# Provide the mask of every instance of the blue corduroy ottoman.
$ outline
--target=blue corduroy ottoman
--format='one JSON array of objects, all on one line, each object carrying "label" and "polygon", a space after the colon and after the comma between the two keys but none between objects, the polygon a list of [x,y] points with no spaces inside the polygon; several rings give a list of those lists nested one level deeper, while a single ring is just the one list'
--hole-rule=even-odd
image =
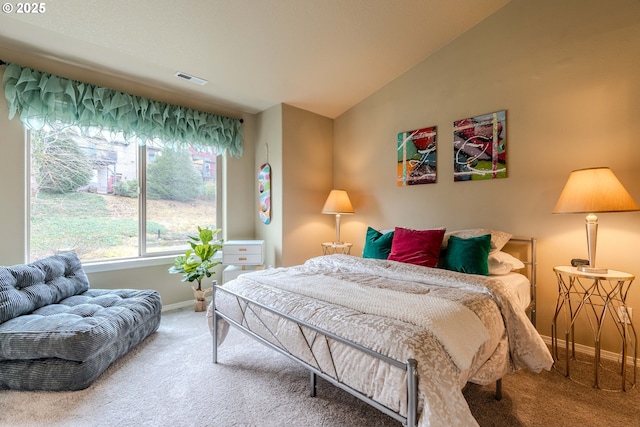
[{"label": "blue corduroy ottoman", "polygon": [[28,264],[0,268],[0,389],[61,391],[83,389],[91,385],[108,366],[157,330],[160,322],[162,305],[158,291],[125,289],[114,290],[90,289],[88,279],[75,252],[53,256]]}]

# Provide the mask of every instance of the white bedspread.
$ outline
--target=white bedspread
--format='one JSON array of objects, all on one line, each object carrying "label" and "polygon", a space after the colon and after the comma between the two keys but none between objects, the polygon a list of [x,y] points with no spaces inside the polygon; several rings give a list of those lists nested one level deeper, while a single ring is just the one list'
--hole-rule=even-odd
[{"label": "white bedspread", "polygon": [[[331,263],[321,263],[312,269],[305,268],[317,261],[311,261],[301,268],[271,270],[250,278],[259,282],[349,308],[364,313],[388,317],[413,324],[431,331],[442,344],[456,365],[462,370],[469,368],[475,355],[482,344],[490,338],[484,325],[475,313],[459,302],[433,296],[425,288],[425,293],[417,294],[409,293],[398,290],[367,286],[355,280],[371,273],[365,265],[356,263],[350,264],[352,274],[348,280],[328,274],[320,274],[323,267],[330,267],[324,273],[330,273],[335,265]],[[323,261],[335,260],[331,258],[323,258]]]},{"label": "white bedspread", "polygon": [[[461,426],[477,425],[461,392],[467,381],[489,383],[514,370],[526,368],[537,372],[551,367],[553,361],[544,342],[503,283],[489,277],[464,274],[384,260],[365,259],[344,255],[331,255],[311,259],[303,265],[289,268],[278,268],[245,274],[223,285],[225,290],[265,304],[356,343],[401,361],[413,358],[418,361],[419,423],[420,427],[452,425]],[[406,415],[406,372],[391,368],[344,345],[309,335],[301,338],[299,328],[256,307],[249,310],[230,293],[219,291],[216,295],[216,308],[229,317],[242,322],[267,339],[283,347],[301,359],[395,411]],[[465,329],[466,325],[432,327],[441,322],[419,320],[416,310],[419,304],[406,301],[429,300],[428,309],[435,310],[435,302],[448,301],[443,305],[471,317],[463,322],[478,323],[487,336],[472,355],[469,367],[455,361],[459,356],[456,343],[447,343],[447,329]],[[411,314],[395,314],[406,311],[411,306]]]}]

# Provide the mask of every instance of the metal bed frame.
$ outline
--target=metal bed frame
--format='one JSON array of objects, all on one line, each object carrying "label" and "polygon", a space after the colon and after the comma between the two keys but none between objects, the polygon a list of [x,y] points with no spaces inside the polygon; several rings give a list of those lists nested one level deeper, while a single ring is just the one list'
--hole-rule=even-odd
[{"label": "metal bed frame", "polygon": [[[218,331],[217,319],[223,319],[244,333],[301,365],[310,371],[310,397],[316,397],[317,375],[409,427],[416,427],[418,418],[418,386],[417,363],[415,359],[400,361],[382,354],[297,318],[253,300],[234,293],[214,283],[212,297],[213,314],[212,321],[213,349],[213,364],[217,363]],[[362,353],[375,358],[395,368],[406,371],[407,415],[405,416],[372,399],[368,396],[344,383],[339,377],[331,351],[330,340],[344,344]],[[286,347],[267,326],[256,313],[256,308],[266,310],[295,324],[299,335],[305,342],[312,354],[312,346],[319,340],[324,340],[327,346],[336,378],[321,369],[319,364],[315,366],[301,359],[289,351]],[[535,326],[536,268],[536,238],[513,238],[509,241],[518,244],[529,244],[527,259],[522,261],[529,270],[529,280],[531,284],[531,303],[527,309],[531,321]],[[223,292],[233,296],[242,312],[242,318],[240,323],[217,310],[215,303],[217,292]],[[266,330],[273,342],[253,331],[247,321],[247,314],[253,314],[255,318]],[[500,400],[502,396],[502,379],[497,379],[496,384],[496,400]]]},{"label": "metal bed frame", "polygon": [[[316,381],[318,375],[338,387],[357,397],[381,411],[408,426],[415,427],[417,422],[417,361],[411,358],[405,362],[399,361],[355,343],[282,312],[255,301],[243,297],[229,291],[215,284],[213,294],[214,307],[213,328],[213,362],[217,364],[217,319],[221,318],[263,344],[275,350],[307,368],[311,372],[310,383],[310,394],[313,398],[316,394]],[[405,417],[377,402],[355,389],[342,382],[339,378],[334,378],[327,373],[322,371],[319,366],[314,366],[299,358],[290,352],[286,348],[275,336],[272,331],[267,329],[271,336],[277,341],[277,345],[259,335],[250,329],[246,321],[247,311],[255,314],[255,307],[259,307],[295,323],[299,333],[306,342],[310,350],[316,339],[330,340],[334,340],[380,360],[390,365],[403,370],[407,372],[408,413]],[[215,297],[217,292],[225,292],[234,296],[242,308],[241,300],[247,303],[243,310],[242,325],[215,309]],[[305,327],[318,334],[312,337],[301,328]],[[332,365],[335,366],[335,360],[330,352]],[[261,319],[256,314],[256,320]],[[327,344],[327,348],[332,348]]]}]

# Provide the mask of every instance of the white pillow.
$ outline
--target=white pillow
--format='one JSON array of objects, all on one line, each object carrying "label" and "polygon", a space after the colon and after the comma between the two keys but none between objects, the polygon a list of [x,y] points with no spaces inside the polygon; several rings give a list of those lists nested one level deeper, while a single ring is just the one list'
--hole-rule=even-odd
[{"label": "white pillow", "polygon": [[499,251],[494,252],[490,253],[488,258],[489,272],[490,275],[502,275],[507,274],[512,271],[520,269],[525,267],[524,263],[520,260],[509,254],[505,252]]}]

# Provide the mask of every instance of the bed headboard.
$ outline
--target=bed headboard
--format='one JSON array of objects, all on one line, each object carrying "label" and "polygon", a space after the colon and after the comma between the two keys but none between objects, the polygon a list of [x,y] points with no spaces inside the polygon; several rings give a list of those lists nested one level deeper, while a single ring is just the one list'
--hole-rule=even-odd
[{"label": "bed headboard", "polygon": [[530,319],[534,326],[536,325],[536,298],[537,276],[536,243],[536,239],[532,237],[525,238],[523,237],[512,237],[504,247],[502,251],[506,252],[521,260],[525,264],[525,268],[517,272],[526,275],[530,282],[531,302],[527,309]]}]

